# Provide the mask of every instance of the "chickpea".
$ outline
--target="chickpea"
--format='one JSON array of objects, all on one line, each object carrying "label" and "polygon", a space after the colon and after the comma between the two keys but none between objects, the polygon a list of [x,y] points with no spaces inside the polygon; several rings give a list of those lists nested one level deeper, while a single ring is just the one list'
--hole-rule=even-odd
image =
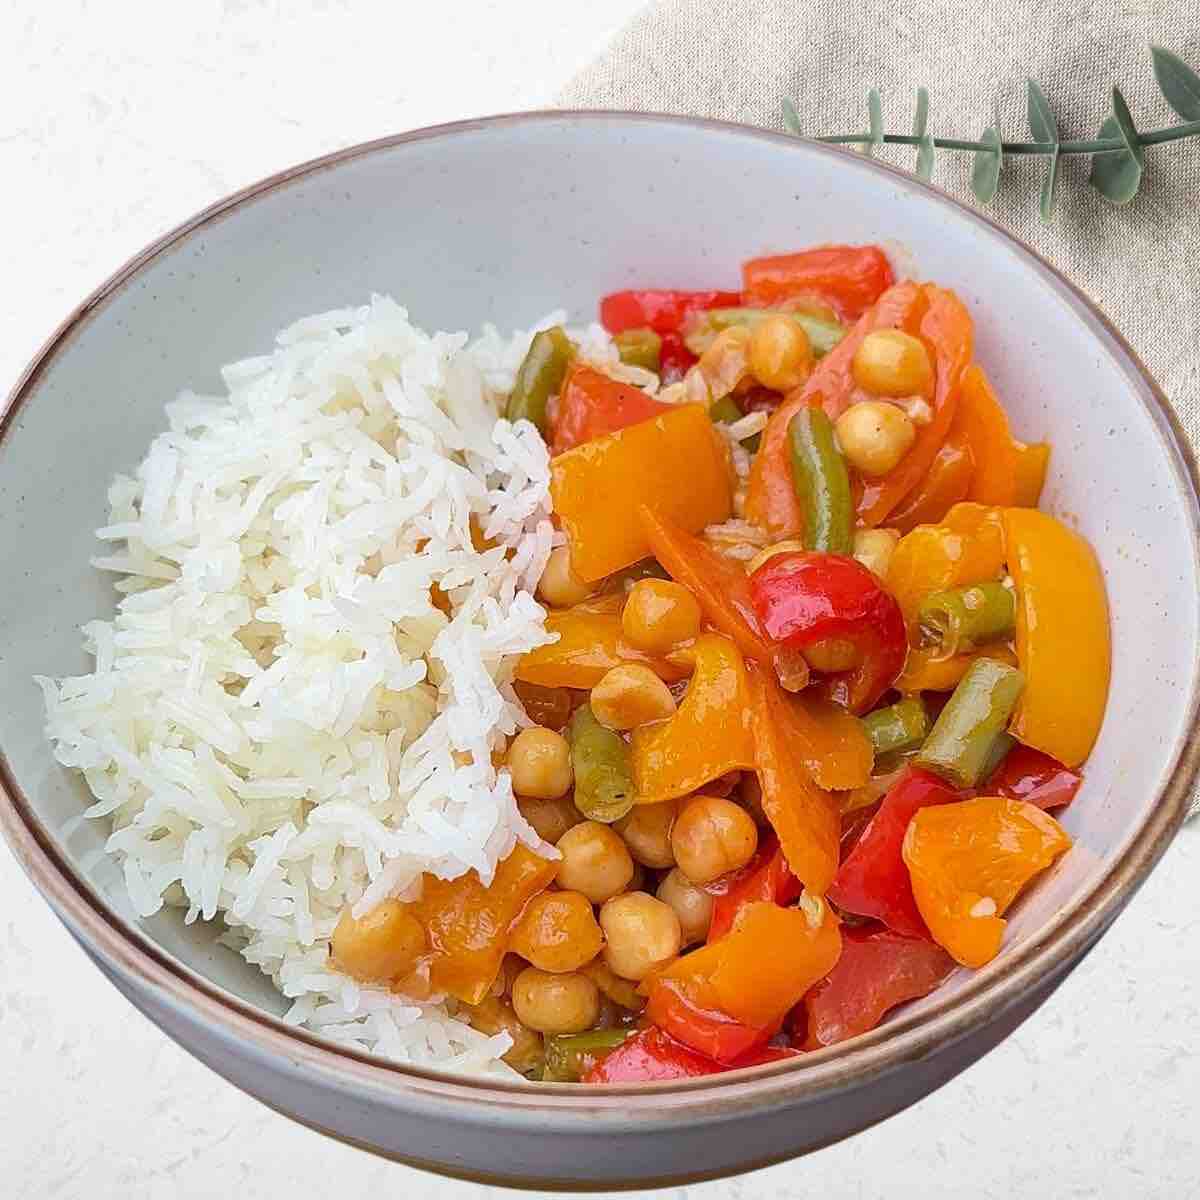
[{"label": "chickpea", "polygon": [[802,652],[811,669],[824,673],[835,673],[853,669],[861,664],[863,656],[861,651],[851,642],[845,639],[829,638],[805,647]]},{"label": "chickpea", "polygon": [[847,408],[835,423],[835,434],[844,456],[862,474],[873,477],[884,475],[895,467],[911,449],[916,437],[916,429],[909,417],[896,405],[880,401],[862,401]]},{"label": "chickpea", "polygon": [[513,739],[508,752],[508,763],[514,791],[519,795],[542,799],[555,799],[565,795],[572,783],[573,775],[570,748],[565,738],[555,731],[534,726],[523,730]]},{"label": "chickpea", "polygon": [[584,819],[568,795],[552,799],[530,797],[518,797],[518,807],[522,815],[544,841],[555,845],[565,832],[579,823]]},{"label": "chickpea", "polygon": [[560,546],[552,549],[538,585],[538,594],[547,605],[556,608],[564,608],[580,603],[592,594],[591,586],[577,577],[572,571],[568,547]]},{"label": "chickpea", "polygon": [[899,534],[896,530],[876,528],[855,530],[853,545],[853,556],[881,578],[886,578],[892,554],[899,540]]},{"label": "chickpea", "polygon": [[672,867],[675,861],[670,838],[671,829],[675,818],[678,806],[674,800],[648,804],[637,804],[627,816],[616,823],[614,827],[624,840],[636,862],[646,867],[660,869]]},{"label": "chickpea", "polygon": [[542,971],[553,973],[573,972],[597,957],[602,947],[603,935],[593,913],[591,902],[578,891],[544,891],[530,900],[510,935],[510,948]]},{"label": "chickpea", "polygon": [[643,578],[630,589],[622,614],[622,630],[627,641],[639,650],[654,654],[664,654],[680,643],[697,637],[701,624],[701,611],[697,600],[687,588],[672,581]]},{"label": "chickpea", "polygon": [[532,1070],[542,1062],[544,1051],[542,1037],[520,1021],[511,1005],[495,996],[485,998],[479,1005],[463,1006],[468,1022],[475,1029],[489,1036],[506,1031],[512,1040],[512,1045],[501,1058],[516,1070],[522,1072]]},{"label": "chickpea", "polygon": [[331,953],[334,964],[347,974],[360,981],[370,983],[388,983],[408,972],[426,948],[426,937],[423,926],[401,901],[387,899],[372,909],[364,917],[356,918],[348,907],[342,914],[332,936]]},{"label": "chickpea", "polygon": [[513,985],[512,1002],[517,1017],[529,1028],[545,1034],[565,1034],[582,1032],[594,1024],[600,1013],[600,993],[594,982],[586,976],[578,973],[551,974],[530,966],[518,976]]},{"label": "chickpea", "polygon": [[899,330],[876,330],[866,335],[856,351],[852,365],[853,376],[859,387],[875,395],[897,397],[932,394],[934,374],[928,350],[919,338]]},{"label": "chickpea", "polygon": [[750,559],[746,567],[747,573],[752,574],[760,567],[771,558],[779,554],[805,551],[806,547],[803,542],[793,539],[788,539],[768,546],[761,550]]},{"label": "chickpea", "polygon": [[780,392],[787,392],[802,384],[811,372],[813,360],[812,348],[804,328],[793,318],[782,314],[767,318],[753,328],[748,351],[751,372],[764,387]]},{"label": "chickpea", "polygon": [[616,975],[638,981],[677,955],[682,945],[682,933],[679,918],[671,906],[643,892],[629,892],[606,901],[600,911],[599,919],[607,941],[604,952],[605,962]]},{"label": "chickpea", "polygon": [[707,937],[712,918],[713,900],[711,895],[691,882],[679,869],[675,867],[664,877],[657,890],[657,897],[673,909],[680,923],[684,946],[703,941]]},{"label": "chickpea", "polygon": [[619,836],[606,825],[593,821],[584,821],[570,828],[558,841],[557,847],[562,856],[556,879],[561,888],[580,892],[593,903],[601,903],[624,890],[633,876],[634,864],[628,848]]},{"label": "chickpea", "polygon": [[666,719],[676,712],[676,703],[667,685],[651,670],[642,664],[628,663],[611,668],[591,690],[589,701],[596,720],[607,728],[615,730],[629,730],[654,721]]},{"label": "chickpea", "polygon": [[705,884],[730,871],[745,865],[757,849],[757,828],[751,816],[735,802],[719,797],[696,795],[686,802],[679,813],[672,831],[672,843],[678,867],[693,884]]}]

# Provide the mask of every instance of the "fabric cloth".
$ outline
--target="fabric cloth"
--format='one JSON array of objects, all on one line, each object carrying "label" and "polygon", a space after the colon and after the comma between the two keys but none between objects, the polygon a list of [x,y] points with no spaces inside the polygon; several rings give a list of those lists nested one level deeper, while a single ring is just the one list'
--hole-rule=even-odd
[{"label": "fabric cloth", "polygon": [[[1194,5],[1173,0],[1016,0],[846,4],[828,0],[656,0],[557,97],[567,107],[630,109],[714,117],[782,129],[781,99],[792,98],[806,134],[843,134],[867,129],[866,92],[874,86],[882,93],[886,131],[909,133],[918,87],[930,91],[930,133],[973,139],[997,119],[1007,140],[1032,140],[1026,117],[1026,78],[1036,79],[1055,111],[1061,138],[1093,138],[1110,109],[1110,87],[1119,85],[1139,129],[1158,128],[1179,122],[1158,91],[1148,48],[1165,45],[1200,71],[1200,29]],[[1200,444],[1200,144],[1195,138],[1147,149],[1142,189],[1131,204],[1114,208],[1088,185],[1089,157],[1062,158],[1056,210],[1049,225],[1039,218],[1039,194],[1047,160],[1033,157],[1007,159],[998,195],[987,211],[1050,260],[1092,298],[1126,336],[1174,404],[1194,447]],[[932,182],[970,201],[971,154],[939,150]],[[880,156],[913,169],[915,149],[887,147]]]}]

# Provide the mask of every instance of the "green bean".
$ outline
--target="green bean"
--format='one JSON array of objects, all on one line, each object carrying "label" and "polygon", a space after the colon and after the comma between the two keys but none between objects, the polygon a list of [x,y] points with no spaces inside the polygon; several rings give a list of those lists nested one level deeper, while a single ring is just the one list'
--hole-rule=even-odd
[{"label": "green bean", "polygon": [[630,750],[619,734],[600,725],[588,704],[576,709],[567,727],[567,739],[570,745],[574,775],[574,804],[589,819],[608,824],[617,821],[631,810],[635,801]]},{"label": "green bean", "polygon": [[743,308],[711,309],[695,315],[684,329],[684,343],[692,353],[699,356],[710,346],[720,332],[737,324],[751,328],[772,316],[785,315],[791,317],[804,329],[816,358],[822,357],[841,341],[847,332],[846,327],[837,322],[797,311]]},{"label": "green bean", "polygon": [[542,1078],[544,1082],[578,1082],[595,1064],[598,1060],[623,1043],[636,1030],[630,1029],[603,1029],[568,1035],[554,1035],[545,1037],[545,1063]]},{"label": "green bean", "polygon": [[984,643],[1011,637],[1014,631],[1016,610],[1014,592],[999,582],[989,582],[958,589],[932,593],[923,599],[918,610],[919,627],[926,641],[940,646],[944,654],[949,655],[970,650]]},{"label": "green bean", "polygon": [[546,432],[548,400],[560,389],[573,353],[573,348],[563,329],[557,326],[535,334],[525,357],[516,374],[514,385],[509,397],[505,415],[511,421],[526,419],[532,422],[542,434]]},{"label": "green bean", "polygon": [[836,445],[831,422],[820,407],[804,407],[792,418],[788,428],[793,484],[804,514],[804,541],[807,549],[849,556],[853,543],[853,507],[846,464]]},{"label": "green bean", "polygon": [[659,334],[649,327],[623,331],[613,336],[613,341],[617,348],[623,363],[640,367],[655,373],[659,373],[662,340]]},{"label": "green bean", "polygon": [[731,423],[740,419],[744,414],[732,396],[727,395],[713,402],[709,408],[709,417],[715,423]]},{"label": "green bean", "polygon": [[981,783],[986,783],[995,772],[1003,760],[1016,744],[1016,739],[1006,732],[1001,732],[996,736],[991,745],[988,757],[980,772],[979,776]]},{"label": "green bean", "polygon": [[923,703],[919,697],[909,697],[887,707],[878,709],[863,717],[862,721],[877,756],[910,749],[921,745],[929,731],[929,718]]},{"label": "green bean", "polygon": [[979,658],[971,664],[936,721],[915,761],[918,766],[928,769],[960,787],[974,787],[980,782],[994,758],[996,737],[1003,735],[1009,718],[1019,699],[1026,680],[1019,670],[993,659]]}]

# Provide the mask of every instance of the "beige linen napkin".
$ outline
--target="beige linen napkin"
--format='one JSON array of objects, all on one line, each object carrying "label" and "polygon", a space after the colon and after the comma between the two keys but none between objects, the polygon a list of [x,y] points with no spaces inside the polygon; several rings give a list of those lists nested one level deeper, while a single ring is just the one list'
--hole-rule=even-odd
[{"label": "beige linen napkin", "polygon": [[[1193,0],[945,0],[941,3],[845,3],[838,0],[657,0],[632,22],[601,57],[577,76],[557,99],[563,106],[646,110],[709,116],[782,129],[781,98],[793,99],[806,133],[853,133],[867,127],[866,93],[873,86],[883,93],[885,130],[909,133],[917,87],[929,88],[931,133],[974,139],[997,118],[1007,140],[1031,140],[1026,119],[1025,80],[1034,77],[1051,103],[1063,138],[1093,138],[1109,109],[1110,85],[1119,85],[1140,129],[1178,123],[1154,82],[1149,45],[1166,45],[1200,71],[1200,24]],[[1008,160],[990,214],[1040,251],[1094,299],[1130,341],[1173,402],[1194,445],[1200,446],[1200,142],[1189,140],[1148,149],[1143,187],[1131,205],[1114,208],[1087,185],[1088,158],[1063,158],[1056,211],[1049,225],[1039,217],[1038,200],[1045,161],[1031,158]],[[940,150],[934,172],[935,183],[969,200],[972,155]],[[883,155],[912,170],[915,150],[886,148]]]}]

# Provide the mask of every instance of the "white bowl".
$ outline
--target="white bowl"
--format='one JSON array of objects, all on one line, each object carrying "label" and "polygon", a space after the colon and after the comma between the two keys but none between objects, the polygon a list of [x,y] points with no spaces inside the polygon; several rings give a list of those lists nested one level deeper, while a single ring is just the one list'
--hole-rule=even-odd
[{"label": "white bowl", "polygon": [[[421,1166],[496,1181],[595,1187],[707,1177],[799,1154],[861,1129],[934,1089],[1008,1033],[1052,990],[1116,916],[1181,824],[1197,762],[1198,516],[1195,466],[1168,405],[1115,330],[1059,274],[987,220],[910,177],[856,155],[739,126],[665,117],[554,112],[469,122],[358,146],[279,175],[222,202],[148,248],[89,298],[52,337],[14,391],[0,430],[0,558],[7,571],[0,597],[0,825],[29,874],[88,954],[137,1007],[216,1071],[277,1109],[340,1138]],[[125,902],[119,874],[101,851],[104,829],[79,817],[87,801],[81,780],[55,765],[42,735],[42,708],[32,674],[68,675],[88,670],[77,629],[115,604],[110,580],[87,567],[110,475],[135,466],[178,388],[216,386],[218,364],[263,350],[276,330],[301,315],[391,291],[429,328],[517,327],[560,305],[585,318],[603,293],[626,286],[735,286],[743,258],[827,241],[880,242],[900,248],[920,274],[956,289],[977,319],[978,352],[1022,436],[1055,444],[1044,505],[1079,526],[1099,552],[1109,589],[1114,639],[1112,691],[1106,720],[1080,795],[1063,817],[1076,846],[1015,910],[1000,957],[979,973],[964,973],[866,1036],[789,1064],[674,1085],[588,1089],[477,1082],[373,1062],[281,1025],[282,1002],[263,978],[199,926],[185,928],[174,913],[138,922]]]}]

